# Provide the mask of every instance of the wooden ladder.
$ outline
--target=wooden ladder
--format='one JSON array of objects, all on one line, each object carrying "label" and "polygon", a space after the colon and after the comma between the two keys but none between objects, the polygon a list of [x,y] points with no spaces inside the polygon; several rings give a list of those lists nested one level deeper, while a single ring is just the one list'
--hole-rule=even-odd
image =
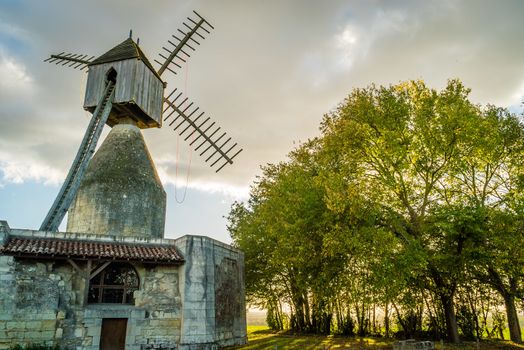
[{"label": "wooden ladder", "polygon": [[40,227],[40,231],[58,231],[58,228],[75,197],[90,160],[95,150],[99,138],[111,111],[115,85],[112,81],[108,81],[105,91],[93,114],[78,151],[66,178],[57,196]]}]

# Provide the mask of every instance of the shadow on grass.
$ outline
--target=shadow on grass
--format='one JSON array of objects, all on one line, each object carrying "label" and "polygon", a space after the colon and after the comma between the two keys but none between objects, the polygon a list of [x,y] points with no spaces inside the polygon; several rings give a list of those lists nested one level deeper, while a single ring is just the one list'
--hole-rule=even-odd
[{"label": "shadow on grass", "polygon": [[[226,348],[230,349],[259,350],[277,350],[279,349],[300,350],[304,349],[309,350],[332,350],[351,349],[355,350],[376,349],[393,349],[394,339],[374,338],[352,338],[332,336],[294,335],[279,333],[273,333],[269,330],[257,330],[250,332],[248,344],[241,346]],[[443,349],[440,342],[436,342],[436,350],[456,350],[460,349],[467,350],[524,350],[524,345],[512,343],[508,341],[482,341],[478,344],[475,342],[465,342],[454,345],[445,343]]]},{"label": "shadow on grass", "polygon": [[381,339],[365,338],[359,339],[342,337],[326,336],[304,335],[296,335],[281,333],[273,333],[267,330],[252,331],[249,336],[249,340],[247,345],[228,348],[229,349],[261,350],[264,349],[270,350],[287,349],[305,349],[309,350],[318,349],[322,350],[341,349],[392,349],[392,342]]}]

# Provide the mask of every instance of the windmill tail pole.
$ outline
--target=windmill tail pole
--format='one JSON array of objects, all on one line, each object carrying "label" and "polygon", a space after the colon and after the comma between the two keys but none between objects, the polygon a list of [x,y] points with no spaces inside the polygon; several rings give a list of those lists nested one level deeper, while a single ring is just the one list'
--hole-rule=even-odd
[{"label": "windmill tail pole", "polygon": [[40,227],[40,231],[57,231],[60,224],[61,223],[75,196],[88,164],[94,152],[98,140],[112,108],[112,102],[114,95],[114,83],[108,82],[106,89],[94,112],[88,127],[86,131],[76,156],[65,180],[54,202]]}]

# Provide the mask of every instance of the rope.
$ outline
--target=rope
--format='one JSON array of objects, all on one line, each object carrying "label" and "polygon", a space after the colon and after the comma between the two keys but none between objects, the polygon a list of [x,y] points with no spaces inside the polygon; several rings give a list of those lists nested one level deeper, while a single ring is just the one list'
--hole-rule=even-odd
[{"label": "rope", "polygon": [[[191,147],[189,147],[189,160],[187,170],[186,178],[186,182],[184,187],[183,194],[181,199],[179,199],[177,190],[178,176],[179,161],[180,141],[180,136],[177,131],[176,155],[175,178],[175,182],[174,186],[175,192],[175,201],[180,204],[181,204],[185,201],[190,177],[192,161],[192,156],[193,152]],[[188,93],[188,87],[187,89],[188,81],[189,64],[186,61],[185,70],[184,93],[187,97]],[[191,137],[191,141],[193,141],[194,135]],[[182,108],[182,106],[179,107]]]}]

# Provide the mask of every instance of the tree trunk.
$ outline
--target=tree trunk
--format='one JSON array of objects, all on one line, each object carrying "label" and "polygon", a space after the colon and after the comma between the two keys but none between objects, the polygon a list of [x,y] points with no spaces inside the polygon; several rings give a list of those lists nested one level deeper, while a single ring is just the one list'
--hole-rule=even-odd
[{"label": "tree trunk", "polygon": [[358,335],[361,335],[362,325],[362,323],[360,313],[360,308],[358,304],[358,302],[356,302],[355,307],[356,313],[356,317],[358,325],[357,332]]},{"label": "tree trunk", "polygon": [[403,330],[405,338],[406,337],[407,337],[408,332],[409,334],[408,328],[405,322],[403,321],[398,309],[398,308],[394,302],[392,304],[395,310],[397,317],[397,319]]},{"label": "tree trunk", "polygon": [[437,288],[436,294],[441,300],[444,312],[446,327],[446,331],[448,340],[452,343],[459,343],[460,341],[457,322],[454,307],[454,301],[453,301],[456,289],[456,282],[446,283],[439,272],[434,268],[430,265],[430,272]]},{"label": "tree trunk", "polygon": [[452,343],[459,343],[460,341],[457,324],[455,312],[453,302],[453,297],[446,295],[441,295],[440,297],[443,305],[446,323],[446,327],[448,340]]},{"label": "tree trunk", "polygon": [[294,314],[295,318],[295,322],[294,331],[299,332],[299,333],[304,332],[305,325],[303,307],[303,303],[300,297],[295,297],[296,299],[294,300],[295,312]]},{"label": "tree trunk", "polygon": [[[488,281],[491,286],[501,294],[505,302],[506,312],[510,336],[511,340],[518,343],[522,342],[522,337],[517,312],[515,306],[515,296],[517,288],[517,283],[515,278],[509,277],[509,286],[505,285],[501,276],[492,266],[488,268],[489,279]],[[501,337],[503,334],[501,330]]]},{"label": "tree trunk", "polygon": [[389,305],[387,301],[385,304],[385,314],[384,318],[385,332],[385,336],[388,337],[389,337]]},{"label": "tree trunk", "polygon": [[301,297],[303,308],[304,306],[303,316],[304,314],[304,322],[306,329],[307,332],[311,332],[312,328],[311,317],[310,307],[309,304],[309,300],[306,293],[305,295],[304,292]]},{"label": "tree trunk", "polygon": [[470,288],[466,296],[467,300],[468,300],[469,306],[472,311],[474,316],[475,326],[475,334],[478,341],[482,336],[481,329],[480,331],[479,316],[479,312],[476,306],[478,298],[479,297],[473,296],[475,295],[472,289],[473,288]]},{"label": "tree trunk", "polygon": [[375,334],[377,333],[376,320],[376,306],[377,305],[373,304],[372,317],[372,325],[373,333]]},{"label": "tree trunk", "polygon": [[343,325],[343,317],[340,305],[340,301],[339,300],[335,300],[335,310],[337,322],[337,328],[339,332],[344,328]]},{"label": "tree trunk", "polygon": [[279,323],[282,331],[285,327],[284,320],[284,316],[283,318],[284,313],[282,309],[282,305],[280,301],[280,300],[277,301],[278,305],[279,321]]},{"label": "tree trunk", "polygon": [[517,311],[515,305],[515,299],[514,295],[506,292],[503,296],[504,298],[509,331],[510,333],[510,339],[514,342],[518,343],[522,342],[521,328],[519,323]]}]

